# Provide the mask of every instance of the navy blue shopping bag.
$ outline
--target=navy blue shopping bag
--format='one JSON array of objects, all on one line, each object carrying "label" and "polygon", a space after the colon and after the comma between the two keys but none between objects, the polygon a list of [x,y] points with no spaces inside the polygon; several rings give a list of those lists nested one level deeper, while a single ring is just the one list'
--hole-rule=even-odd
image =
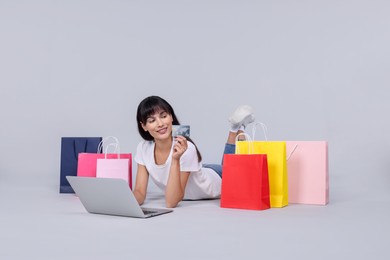
[{"label": "navy blue shopping bag", "polygon": [[60,182],[60,193],[74,193],[74,192],[66,178],[66,176],[77,176],[78,153],[97,153],[98,148],[99,144],[102,140],[102,137],[62,137],[61,143]]}]

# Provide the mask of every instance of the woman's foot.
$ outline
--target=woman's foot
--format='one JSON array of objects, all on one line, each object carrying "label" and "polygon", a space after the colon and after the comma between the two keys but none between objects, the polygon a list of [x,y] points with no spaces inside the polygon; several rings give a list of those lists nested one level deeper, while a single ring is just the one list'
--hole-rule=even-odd
[{"label": "woman's foot", "polygon": [[231,127],[230,131],[232,132],[236,132],[240,130],[243,131],[248,124],[252,123],[255,119],[253,111],[253,108],[247,105],[242,105],[237,108],[229,118],[229,121],[231,125]]}]

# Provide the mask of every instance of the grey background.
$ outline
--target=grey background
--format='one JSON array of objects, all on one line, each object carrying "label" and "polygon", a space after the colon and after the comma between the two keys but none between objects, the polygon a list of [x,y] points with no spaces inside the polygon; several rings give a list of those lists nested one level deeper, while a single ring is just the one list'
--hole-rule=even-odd
[{"label": "grey background", "polygon": [[[53,259],[80,258],[150,259],[161,253],[164,259],[233,259],[242,258],[293,259],[366,258],[388,259],[389,207],[390,125],[387,114],[389,110],[390,28],[390,3],[386,1],[78,1],[12,1],[0,0],[0,105],[2,145],[0,151],[0,236],[2,245],[0,256],[10,259]],[[140,139],[135,125],[135,113],[138,103],[147,95],[161,95],[173,105],[182,124],[191,124],[191,134],[202,153],[205,162],[219,162],[228,130],[227,118],[238,104],[250,104],[255,108],[257,119],[268,125],[268,137],[272,140],[327,140],[329,144],[330,204],[326,207],[295,205],[261,212],[219,209],[219,201],[185,202],[171,214],[147,220],[88,215],[74,196],[58,194],[60,151],[60,137],[65,136],[118,136],[123,151],[134,153]],[[152,187],[146,205],[164,206],[161,194]]]}]

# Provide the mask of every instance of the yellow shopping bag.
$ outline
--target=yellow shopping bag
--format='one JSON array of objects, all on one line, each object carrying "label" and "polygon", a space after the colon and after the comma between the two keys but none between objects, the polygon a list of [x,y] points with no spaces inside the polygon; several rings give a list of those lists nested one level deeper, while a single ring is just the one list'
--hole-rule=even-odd
[{"label": "yellow shopping bag", "polygon": [[236,154],[267,154],[268,166],[269,179],[270,199],[271,207],[278,208],[288,205],[288,175],[287,171],[286,148],[286,141],[237,141],[236,144]]}]

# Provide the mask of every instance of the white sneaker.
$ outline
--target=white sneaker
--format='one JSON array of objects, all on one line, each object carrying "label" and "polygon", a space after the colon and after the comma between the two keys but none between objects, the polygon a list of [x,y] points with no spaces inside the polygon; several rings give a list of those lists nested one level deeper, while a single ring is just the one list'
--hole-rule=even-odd
[{"label": "white sneaker", "polygon": [[241,127],[242,126],[245,128],[248,124],[253,123],[255,119],[253,111],[253,108],[247,105],[242,105],[237,108],[229,118],[229,122],[231,123],[232,129],[237,129]]}]

